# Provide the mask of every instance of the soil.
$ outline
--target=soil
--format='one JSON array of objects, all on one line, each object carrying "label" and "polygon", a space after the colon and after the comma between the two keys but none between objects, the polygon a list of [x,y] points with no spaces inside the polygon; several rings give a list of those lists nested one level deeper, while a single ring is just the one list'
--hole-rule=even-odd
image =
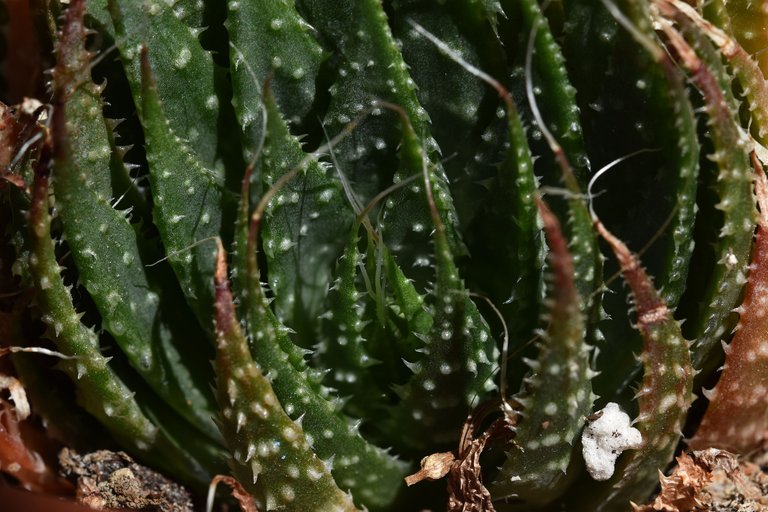
[{"label": "soil", "polygon": [[75,484],[77,501],[95,509],[126,509],[144,512],[193,512],[192,500],[188,491],[179,485],[170,481],[158,473],[136,463],[125,453],[102,450],[81,456],[72,450],[64,448],[59,455],[62,475]]}]

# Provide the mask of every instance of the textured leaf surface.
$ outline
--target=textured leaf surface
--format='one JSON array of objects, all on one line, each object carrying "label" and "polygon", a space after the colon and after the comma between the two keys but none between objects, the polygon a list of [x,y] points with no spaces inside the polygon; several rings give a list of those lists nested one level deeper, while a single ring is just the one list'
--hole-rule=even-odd
[{"label": "textured leaf surface", "polygon": [[311,34],[309,26],[298,15],[291,1],[243,1],[235,0],[228,3],[229,11],[227,26],[233,51],[231,52],[235,110],[245,136],[244,143],[249,153],[245,156],[249,159],[254,157],[253,152],[264,135],[261,131],[264,114],[261,110],[261,87],[268,81],[277,103],[287,119],[296,124],[308,115],[315,99],[315,84],[323,56],[323,50]]},{"label": "textured leaf surface", "polygon": [[480,2],[450,2],[440,9],[429,8],[433,5],[429,0],[405,0],[393,2],[390,22],[396,42],[400,40],[403,58],[417,87],[416,91],[419,101],[429,115],[431,133],[440,147],[446,149],[446,158],[442,161],[457,208],[463,206],[457,211],[464,240],[473,233],[470,224],[480,209],[488,191],[483,181],[493,176],[503,141],[503,125],[494,113],[499,102],[495,93],[486,89],[480,81],[470,79],[460,65],[443,54],[443,50],[414,28],[414,22],[428,31],[469,63],[495,76],[502,76],[506,73],[503,50],[491,28],[486,12]]},{"label": "textured leaf surface", "polygon": [[[208,469],[199,457],[204,449],[211,449],[213,461],[220,455],[208,440],[199,441],[200,434],[182,431],[190,426],[179,427],[174,413],[161,412],[162,418],[170,420],[157,427],[156,398],[142,390],[135,395],[131,376],[121,369],[118,377],[119,362],[110,365],[108,358],[101,355],[98,335],[80,321],[83,313],[76,313],[69,287],[65,286],[61,276],[62,270],[57,261],[51,234],[51,217],[49,213],[49,171],[53,162],[65,167],[81,155],[72,151],[67,134],[73,127],[67,114],[70,101],[74,119],[83,113],[77,100],[87,102],[98,97],[98,92],[87,80],[81,81],[89,57],[82,49],[85,38],[82,22],[84,2],[75,1],[67,12],[64,27],[58,43],[58,63],[54,71],[54,94],[50,138],[46,137],[35,175],[28,242],[31,252],[29,259],[31,272],[40,289],[38,302],[44,322],[50,326],[50,333],[60,351],[71,358],[63,361],[60,367],[74,383],[79,401],[85,409],[100,421],[127,450],[167,471],[177,474],[180,480],[197,486],[211,477]],[[188,451],[178,443],[178,435],[196,442]],[[95,108],[86,109],[86,115],[92,117],[101,110],[98,102]],[[93,136],[92,126],[86,126],[83,135],[87,139]],[[103,152],[105,140],[90,149]],[[98,189],[95,183],[109,183],[108,177],[94,182],[94,190]]]},{"label": "textured leaf surface", "polygon": [[[341,254],[352,219],[351,209],[343,195],[341,184],[332,176],[333,169],[311,159],[298,175],[278,191],[267,207],[262,240],[268,265],[268,281],[276,298],[277,312],[283,322],[305,337],[315,332],[323,301],[332,280],[333,266]],[[264,100],[267,114],[267,133],[261,163],[263,186],[266,190],[280,178],[300,165],[306,157],[297,138],[290,133],[272,96],[268,94]],[[299,341],[305,345],[306,338]]]},{"label": "textured leaf surface", "polygon": [[153,212],[154,222],[160,233],[168,259],[191,306],[200,318],[211,318],[213,295],[212,288],[215,254],[206,240],[219,235],[222,228],[222,211],[230,202],[218,183],[216,177],[193,157],[184,141],[177,137],[170,128],[155,87],[154,77],[144,50],[142,59],[144,63],[142,79],[142,120],[145,130],[147,159],[150,167],[150,181],[154,206]]},{"label": "textured leaf surface", "polygon": [[[521,96],[526,94],[524,82],[529,79],[533,84],[533,91],[537,104],[547,128],[559,143],[571,166],[578,187],[582,189],[586,187],[589,162],[584,145],[578,107],[576,103],[576,92],[566,71],[564,57],[536,0],[501,1],[506,19],[500,23],[502,39],[508,47],[508,51],[514,56],[512,82],[520,88]],[[559,187],[564,183],[570,190],[572,186],[556,167],[550,165],[545,176],[545,183]],[[531,59],[531,76],[526,76],[529,44],[532,30],[535,30]],[[543,134],[534,119],[531,137],[536,141],[543,141]],[[534,106],[529,104],[527,108],[532,110]],[[545,102],[539,98],[550,98]]]},{"label": "textured leaf surface", "polygon": [[[553,202],[552,208],[560,218],[573,255],[577,290],[583,302],[582,308],[591,320],[600,312],[599,296],[595,294],[599,282],[601,269],[599,252],[586,205],[580,196],[585,189],[589,164],[584,144],[575,92],[567,73],[562,53],[555,41],[548,23],[536,1],[525,0],[520,2],[501,2],[508,20],[500,24],[502,38],[510,54],[514,55],[511,77],[514,91],[519,90],[526,96],[530,122],[534,125],[531,134],[533,152],[545,152],[548,162],[541,172],[543,185],[567,189],[566,202]],[[545,97],[551,99],[545,103],[540,99]],[[538,126],[542,121],[546,126]]]},{"label": "textured leaf surface", "polygon": [[543,203],[540,207],[548,240],[552,278],[548,318],[549,324],[539,344],[539,354],[536,361],[531,361],[532,372],[524,382],[524,390],[514,399],[522,404],[522,417],[516,427],[516,436],[492,491],[498,498],[515,496],[530,505],[543,506],[557,499],[574,479],[577,466],[573,457],[579,445],[577,439],[585,418],[590,414],[594,397],[591,386],[590,349],[584,342],[585,323],[575,285],[573,262],[556,218]]},{"label": "textured leaf surface", "polygon": [[[343,4],[327,0],[306,0],[299,3],[300,9],[325,38],[336,40],[339,62],[337,79],[330,89],[331,100],[325,119],[327,129],[331,135],[367,109],[373,108],[372,116],[335,150],[335,158],[341,171],[346,175],[361,204],[365,204],[391,181],[397,182],[411,176],[413,169],[396,163],[396,149],[401,136],[397,128],[396,114],[385,110],[380,104],[382,100],[398,106],[405,112],[432,160],[437,160],[437,146],[429,131],[427,113],[419,103],[415,90],[415,83],[409,75],[407,66],[394,40],[380,1],[368,0]],[[410,277],[416,280],[418,289],[423,290],[429,277],[428,266],[433,262],[431,252],[423,250],[429,242],[427,227],[432,223],[423,198],[423,187],[417,183],[396,192],[385,202],[382,223],[383,237],[399,264]],[[452,202],[444,174],[441,168],[437,173],[435,185],[443,199],[441,215],[447,227],[449,241],[454,251],[460,247]]]},{"label": "textured leaf surface", "polygon": [[[454,198],[465,207],[458,214],[461,221],[470,223],[462,229],[471,255],[466,260],[468,284],[497,304],[509,327],[513,351],[531,338],[537,319],[538,299],[542,290],[541,273],[543,247],[534,198],[538,183],[534,173],[533,160],[521,119],[513,100],[503,85],[478,68],[480,64],[507,73],[500,41],[489,30],[487,15],[476,1],[456,10],[448,20],[455,20],[462,33],[456,34],[445,28],[445,13],[438,18],[422,16],[434,33],[407,18],[413,28],[408,37],[415,49],[428,43],[435,48],[415,62],[438,76],[448,74],[457,84],[452,88],[433,85],[434,81],[424,77],[423,82],[437,91],[427,95],[427,109],[441,115],[441,120],[436,119],[433,131],[439,142],[447,147],[463,148],[460,139],[475,135],[484,122],[489,122],[480,135],[482,149],[471,155],[457,155],[446,162]],[[490,122],[484,120],[481,108],[470,109],[461,105],[469,105],[475,88],[457,82],[466,82],[469,73],[491,85],[487,94],[493,97]],[[477,45],[483,49],[482,64],[474,62],[481,58],[469,43],[468,37],[482,42]],[[501,98],[507,111],[497,105]],[[463,37],[463,32],[472,32],[471,36]],[[437,101],[444,95],[451,99]],[[451,167],[459,168],[451,174]]]},{"label": "textured leaf surface", "polygon": [[[48,169],[50,154],[42,153],[36,174],[30,214],[31,224],[28,236],[30,272],[38,292],[38,302],[43,314],[42,319],[52,330],[58,350],[69,356],[76,356],[76,359],[66,361],[60,366],[75,384],[78,394],[78,399],[84,408],[108,428],[113,435],[138,452],[146,452],[151,449],[157,437],[157,428],[148,420],[134,400],[130,399],[131,392],[107,365],[108,361],[99,351],[98,335],[80,322],[81,315],[75,311],[69,292],[60,275],[62,269],[57,262],[54,249],[54,242],[51,238],[51,219],[48,209]],[[53,122],[64,122],[62,117]]]},{"label": "textured leaf surface", "polygon": [[[67,355],[78,358],[64,362],[62,367],[76,385],[80,401],[86,409],[110,429],[112,433],[138,451],[148,451],[156,440],[157,430],[144,415],[134,400],[126,399],[131,393],[109,367],[106,358],[99,353],[98,335],[80,323],[80,316],[74,309],[69,291],[62,281],[51,234],[51,217],[49,211],[49,178],[53,143],[62,141],[49,141],[43,149],[35,171],[28,238],[30,250],[29,263],[32,276],[39,291],[38,299],[43,315],[43,320],[55,334],[58,349]],[[72,67],[75,62],[67,61],[68,56],[83,57],[76,49],[81,48],[83,31],[82,18],[83,2],[77,2],[68,13],[66,27],[61,37],[59,55],[62,62],[55,70],[54,81],[59,102],[52,121],[54,133],[60,136],[66,134],[64,97],[75,80]]]},{"label": "textured leaf surface", "polygon": [[[623,158],[597,181],[593,193],[607,192],[594,198],[595,208],[630,247],[642,248],[642,258],[669,307],[676,308],[685,289],[694,246],[695,197],[699,167],[699,146],[693,109],[679,69],[664,50],[648,21],[648,6],[643,2],[625,2],[617,4],[636,32],[630,33],[622,26],[617,36],[619,47],[608,54],[602,64],[605,68],[605,80],[579,83],[586,90],[587,114],[587,141],[593,143],[599,161]],[[639,376],[640,368],[624,343],[610,340],[633,339],[639,348],[640,341],[629,325],[624,292],[617,283],[611,287],[617,294],[606,294],[606,308],[612,319],[600,325],[609,342],[600,345],[599,366],[624,369],[603,373],[595,379],[599,392],[611,400],[614,392],[630,386]],[[629,105],[609,102],[598,105],[595,101],[615,90],[625,91],[624,98]],[[594,5],[591,16],[598,19],[605,10],[601,5]],[[574,51],[576,65],[586,64],[584,56]],[[635,102],[643,108],[631,108],[631,117],[626,113]],[[598,25],[593,30],[610,30]],[[612,140],[611,144],[601,144],[604,139]],[[580,70],[574,70],[575,76],[580,76]]]},{"label": "textured leaf surface", "polygon": [[[686,4],[679,2],[669,2],[670,8],[685,16],[703,32],[721,52],[732,68],[734,76],[740,83],[750,113],[751,123],[750,130],[761,144],[765,145],[768,140],[768,86],[759,65],[758,56],[749,54],[745,48],[741,46],[738,36],[748,40],[755,38],[753,33],[749,38],[743,33],[738,32],[734,35],[730,16],[723,1],[712,2],[710,8],[716,11],[715,18],[719,26],[715,26],[703,18],[697,11]],[[734,9],[740,11],[739,6]]]},{"label": "textured leaf surface", "polygon": [[764,4],[760,5],[748,0],[729,0],[726,5],[731,20],[732,34],[739,42],[746,52],[755,58],[764,76],[768,75],[768,53],[760,51],[765,47],[768,36],[766,29],[768,25],[768,12]]},{"label": "textured leaf surface", "polygon": [[[212,397],[202,393],[185,366],[180,361],[179,346],[173,342],[171,328],[161,316],[159,289],[151,285],[145,271],[136,231],[124,214],[111,206],[110,148],[105,124],[101,116],[102,105],[97,87],[87,82],[73,92],[66,103],[66,118],[68,137],[62,139],[64,147],[59,147],[54,162],[56,170],[53,180],[64,231],[82,282],[95,302],[102,316],[102,326],[115,338],[133,366],[173,408],[214,436],[217,431],[211,419],[213,412]],[[83,79],[80,70],[86,69],[79,60],[89,61],[83,49],[70,48],[59,64],[68,67],[73,76]],[[196,342],[205,346],[206,339],[187,339],[188,347]]]},{"label": "textured leaf surface", "polygon": [[401,157],[413,174],[423,172],[425,187],[429,187],[426,197],[431,212],[434,235],[436,270],[432,307],[433,327],[424,340],[424,347],[419,350],[423,357],[411,366],[414,374],[407,384],[399,390],[402,400],[394,411],[392,419],[406,435],[400,442],[410,447],[441,446],[454,441],[469,410],[483,399],[495,387],[492,377],[495,362],[499,356],[495,341],[489,332],[488,326],[464,287],[439,212],[444,211],[446,198],[440,195],[440,188],[431,184],[436,170],[431,167],[410,124],[403,120],[404,134]]},{"label": "textured leaf surface", "polygon": [[[387,452],[370,444],[358,432],[358,425],[341,413],[339,400],[331,397],[328,389],[321,386],[322,372],[309,369],[304,359],[304,351],[293,343],[285,326],[281,324],[270,308],[259,278],[254,239],[248,239],[246,257],[238,259],[238,263],[246,267],[237,270],[245,285],[243,305],[252,356],[262,371],[270,376],[272,387],[284,410],[294,420],[299,420],[313,448],[319,457],[332,467],[332,473],[341,489],[350,489],[355,499],[373,509],[383,508],[390,504],[401,486],[406,466]],[[247,205],[249,194],[245,186],[241,205],[238,232],[238,246],[246,247]]]},{"label": "textured leaf surface", "polygon": [[[766,412],[766,389],[768,385],[768,351],[765,340],[768,327],[766,312],[766,299],[768,272],[768,186],[764,172],[760,167],[756,179],[756,191],[761,210],[744,299],[738,309],[740,317],[734,337],[725,349],[726,357],[721,375],[714,389],[704,393],[710,404],[693,438],[687,444],[692,449],[697,450],[714,447],[745,455],[759,448],[764,440],[768,424]],[[757,167],[762,165],[755,160]]]},{"label": "textured leaf surface", "polygon": [[752,174],[747,155],[749,140],[737,121],[737,105],[730,88],[730,78],[719,57],[706,39],[685,16],[675,16],[676,21],[682,25],[685,35],[691,39],[690,44],[670,29],[666,32],[672,43],[681,53],[681,63],[691,75],[692,80],[704,98],[714,151],[709,157],[718,167],[717,193],[720,201],[715,207],[722,212],[723,222],[715,250],[717,265],[713,273],[704,297],[699,299],[704,305],[695,323],[697,336],[693,349],[693,364],[699,369],[705,362],[711,350],[732,329],[734,322],[731,311],[738,305],[742,286],[746,281],[746,273],[756,216],[751,187]]},{"label": "textured leaf surface", "polygon": [[124,0],[107,0],[116,34],[116,43],[128,77],[136,104],[142,105],[142,82],[144,73],[141,61],[142,48],[148,48],[149,64],[156,82],[157,95],[164,108],[170,130],[186,142],[194,159],[202,166],[213,169],[217,158],[217,120],[219,113],[219,102],[214,83],[214,66],[212,58],[200,45],[198,37],[202,29],[189,27],[184,19],[194,11],[199,12],[200,8],[185,6],[187,2],[173,3],[160,1]]},{"label": "textured leaf surface", "polygon": [[338,263],[334,283],[328,294],[322,326],[323,340],[317,350],[315,355],[320,367],[330,368],[325,382],[338,391],[339,396],[348,397],[345,408],[357,417],[370,419],[375,416],[371,412],[381,408],[385,395],[374,379],[370,367],[378,363],[370,355],[364,332],[365,324],[364,315],[366,302],[371,299],[357,289],[357,278],[363,258],[358,249],[360,224],[354,222],[344,252]]},{"label": "textured leaf surface", "polygon": [[221,429],[233,454],[234,469],[239,480],[257,499],[258,506],[266,510],[323,511],[351,511],[356,509],[349,496],[336,486],[328,466],[315,455],[300,421],[294,421],[286,414],[273,390],[269,379],[252,359],[248,345],[236,315],[227,275],[226,255],[219,242],[216,282],[215,324],[217,353],[216,361],[218,397],[222,413]]}]

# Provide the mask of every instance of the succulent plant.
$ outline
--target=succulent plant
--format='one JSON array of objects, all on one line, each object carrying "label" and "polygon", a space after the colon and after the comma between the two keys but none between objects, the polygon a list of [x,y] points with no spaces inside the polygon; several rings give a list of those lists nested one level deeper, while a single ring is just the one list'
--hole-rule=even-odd
[{"label": "succulent plant", "polygon": [[[3,343],[35,412],[65,444],[83,450],[117,447],[200,495],[216,474],[232,474],[260,510],[413,510],[428,507],[456,510],[624,510],[649,498],[678,450],[715,446],[746,454],[765,443],[768,373],[765,322],[768,131],[768,54],[763,51],[768,12],[759,2],[714,0],[696,6],[677,0],[474,0],[435,2],[418,0],[292,1],[31,0],[9,3],[4,103],[0,127]],[[19,84],[13,69],[42,70],[54,49],[49,83]],[[0,438],[0,462],[13,462],[7,443]],[[25,36],[33,58],[18,57]]]}]

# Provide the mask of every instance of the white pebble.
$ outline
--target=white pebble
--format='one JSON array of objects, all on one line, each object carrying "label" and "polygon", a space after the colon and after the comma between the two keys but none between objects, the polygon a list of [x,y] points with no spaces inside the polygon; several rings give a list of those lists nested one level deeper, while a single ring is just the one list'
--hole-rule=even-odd
[{"label": "white pebble", "polygon": [[625,449],[636,449],[641,447],[642,441],[641,432],[630,426],[630,418],[616,403],[610,402],[597,414],[602,413],[598,419],[589,423],[584,430],[582,436],[583,454],[588,472],[596,480],[601,481],[610,479],[614,472],[614,466],[617,458]]}]

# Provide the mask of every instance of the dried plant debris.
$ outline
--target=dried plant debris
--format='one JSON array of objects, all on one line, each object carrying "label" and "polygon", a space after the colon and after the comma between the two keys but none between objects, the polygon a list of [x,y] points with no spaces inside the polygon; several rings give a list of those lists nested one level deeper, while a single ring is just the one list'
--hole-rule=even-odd
[{"label": "dried plant debris", "polygon": [[455,455],[451,452],[438,452],[422,458],[420,463],[421,469],[413,474],[406,477],[405,481],[408,486],[413,485],[423,480],[438,480],[446,476],[450,471],[456,459]]},{"label": "dried plant debris", "polygon": [[480,457],[489,442],[509,440],[514,432],[513,425],[506,416],[494,421],[490,426],[476,437],[474,435],[477,425],[486,417],[487,409],[481,406],[465,422],[457,454],[450,452],[439,452],[423,458],[421,462],[421,470],[405,478],[407,485],[411,486],[423,480],[438,480],[446,476],[448,480],[448,512],[494,512],[493,498],[483,482]]},{"label": "dried plant debris", "polygon": [[669,476],[661,476],[661,491],[652,503],[641,506],[633,505],[634,512],[689,512],[698,511],[721,512],[759,512],[768,511],[768,476],[759,465],[747,461],[739,462],[734,454],[714,448],[684,454],[677,458],[678,464]]},{"label": "dried plant debris", "polygon": [[505,428],[500,420],[487,431],[482,433],[478,438],[472,440],[461,447],[459,453],[459,460],[455,461],[448,475],[448,512],[495,512],[490,493],[483,483],[481,473],[480,457],[488,441],[493,437],[497,436],[499,432],[493,432]]},{"label": "dried plant debris", "polygon": [[[32,415],[26,392],[21,382],[15,377],[6,373],[6,366],[0,366],[0,472],[9,475],[27,490],[55,494],[65,493],[71,490],[69,484],[61,479],[50,465],[46,457],[50,448],[49,439],[42,435],[38,424],[30,425],[26,420]],[[48,351],[37,347],[0,347],[0,357],[11,352],[26,351]],[[0,341],[7,330],[6,328],[11,315],[0,311]]]},{"label": "dried plant debris", "polygon": [[76,497],[78,501],[94,509],[122,509],[139,510],[145,512],[193,512],[193,507],[189,493],[183,487],[168,480],[158,473],[136,463],[126,453],[103,450],[84,455],[80,455],[66,447],[59,454],[62,475],[74,482],[77,487]]},{"label": "dried plant debris", "polygon": [[238,503],[241,512],[259,512],[256,506],[254,499],[237,479],[233,477],[225,475],[216,475],[212,481],[209,490],[208,504],[206,510],[210,512],[212,508],[213,491],[220,482],[230,487],[232,496]]}]

